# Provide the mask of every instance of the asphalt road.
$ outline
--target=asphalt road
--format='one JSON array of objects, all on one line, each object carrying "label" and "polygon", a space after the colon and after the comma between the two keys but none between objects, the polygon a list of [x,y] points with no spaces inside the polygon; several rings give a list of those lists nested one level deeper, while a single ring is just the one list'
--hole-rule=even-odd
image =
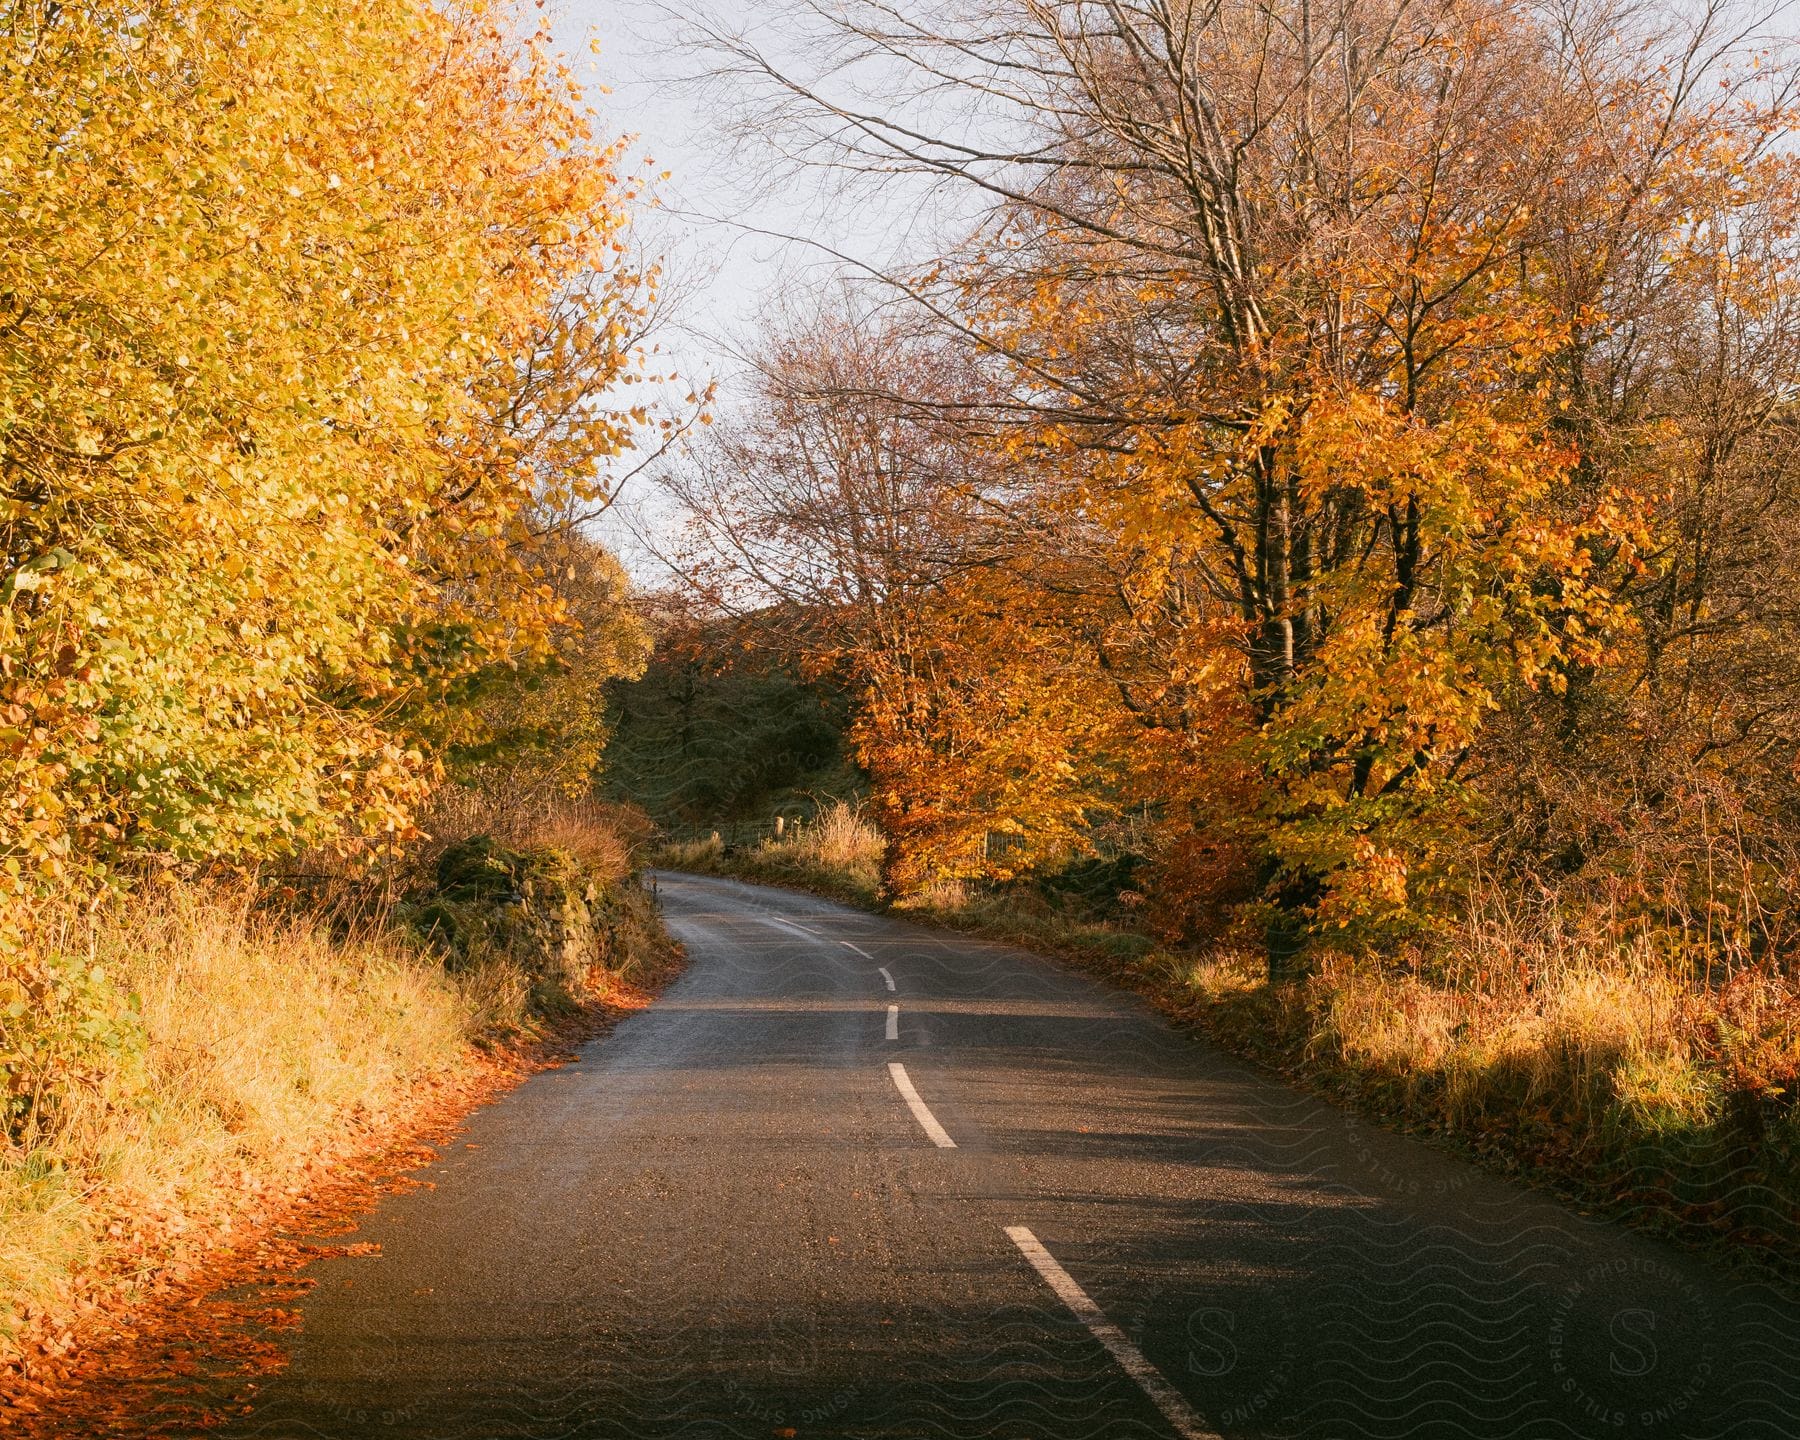
[{"label": "asphalt road", "polygon": [[1167,1025],[1141,1003],[1026,953],[727,880],[663,875],[664,910],[690,965],[657,1004],[477,1115],[418,1190],[385,1202],[355,1238],[379,1243],[379,1257],[319,1260],[292,1364],[232,1434],[261,1437],[1010,1437],[1387,1437],[1800,1436],[1800,1309],[1777,1293],[1482,1173],[1429,1146],[1386,1134],[1257,1074]]}]

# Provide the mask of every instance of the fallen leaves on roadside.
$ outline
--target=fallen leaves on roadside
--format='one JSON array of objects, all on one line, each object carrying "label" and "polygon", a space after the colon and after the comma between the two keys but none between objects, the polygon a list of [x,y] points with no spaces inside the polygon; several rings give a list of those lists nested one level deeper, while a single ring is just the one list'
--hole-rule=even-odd
[{"label": "fallen leaves on roadside", "polygon": [[205,1231],[174,1215],[144,1229],[140,1273],[89,1278],[90,1290],[68,1304],[72,1314],[22,1339],[18,1356],[0,1369],[0,1434],[25,1440],[66,1440],[72,1436],[184,1437],[216,1428],[230,1416],[249,1413],[260,1390],[288,1361],[287,1343],[303,1321],[296,1304],[317,1283],[300,1271],[320,1257],[379,1257],[381,1247],[370,1242],[321,1243],[354,1232],[382,1198],[428,1184],[409,1173],[436,1162],[470,1113],[529,1077],[568,1060],[571,1046],[601,1035],[620,1019],[646,1006],[677,967],[672,963],[643,989],[612,978],[589,1009],[512,1048],[471,1049],[466,1069],[420,1083],[409,1109],[352,1121],[331,1153],[313,1157],[286,1190],[246,1188],[242,1209]]}]

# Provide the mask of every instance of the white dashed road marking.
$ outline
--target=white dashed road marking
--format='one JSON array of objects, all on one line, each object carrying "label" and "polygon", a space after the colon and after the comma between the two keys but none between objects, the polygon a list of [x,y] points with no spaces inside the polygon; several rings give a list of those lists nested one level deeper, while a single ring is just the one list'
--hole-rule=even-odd
[{"label": "white dashed road marking", "polygon": [[938,1148],[956,1148],[955,1143],[939,1123],[919,1095],[902,1064],[897,1062],[890,1062],[888,1068],[896,1086],[917,1121],[928,1136]]},{"label": "white dashed road marking", "polygon": [[1011,1225],[1004,1230],[1044,1280],[1126,1372],[1137,1383],[1184,1440],[1221,1440],[1147,1359],[1123,1331],[1109,1319],[1066,1270],[1046,1250],[1028,1227]]},{"label": "white dashed road marking", "polygon": [[878,967],[878,971],[883,977],[887,989],[891,992],[896,991],[896,987],[893,977],[885,967]]},{"label": "white dashed road marking", "polygon": [[889,1005],[887,1009],[886,1028],[886,1039],[892,1041],[898,1039],[898,1029],[899,1009],[898,1005]]},{"label": "white dashed road marking", "polygon": [[853,943],[846,941],[839,941],[842,945],[865,958],[874,958],[869,953]]}]

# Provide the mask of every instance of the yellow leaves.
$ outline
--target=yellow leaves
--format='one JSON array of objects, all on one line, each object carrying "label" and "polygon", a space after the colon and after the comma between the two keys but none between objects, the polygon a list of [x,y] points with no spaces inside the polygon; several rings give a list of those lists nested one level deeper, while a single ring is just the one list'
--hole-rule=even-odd
[{"label": "yellow leaves", "polygon": [[[148,11],[130,44],[78,6],[66,13],[30,77],[0,73],[0,174],[32,174],[31,204],[0,211],[8,296],[34,323],[8,334],[0,412],[16,417],[7,450],[34,498],[0,510],[11,554],[28,557],[0,592],[0,698],[24,710],[0,802],[0,854],[50,856],[28,816],[65,811],[87,845],[129,844],[199,857],[310,843],[361,810],[392,813],[421,782],[420,766],[386,753],[460,680],[485,663],[543,653],[566,607],[519,582],[515,553],[532,547],[530,475],[589,474],[620,443],[610,427],[560,419],[615,382],[631,358],[615,343],[559,357],[556,383],[521,396],[510,381],[569,304],[633,323],[640,283],[599,252],[618,224],[609,161],[567,149],[572,117],[540,91],[554,61],[485,31],[461,5],[333,0],[303,8],[178,2]],[[490,415],[512,410],[522,437],[504,474],[478,463]],[[54,659],[70,637],[105,651],[87,678],[57,679]],[[457,124],[446,97],[459,96],[482,125]],[[561,238],[553,255],[531,245],[548,228]],[[163,84],[179,47],[184,85]]]}]

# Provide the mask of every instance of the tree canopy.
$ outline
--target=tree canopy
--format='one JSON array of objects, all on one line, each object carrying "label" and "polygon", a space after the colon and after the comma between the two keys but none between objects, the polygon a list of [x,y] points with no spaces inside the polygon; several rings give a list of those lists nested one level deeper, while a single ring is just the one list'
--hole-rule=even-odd
[{"label": "tree canopy", "polygon": [[604,464],[648,417],[625,388],[646,378],[641,336],[655,305],[657,275],[634,255],[624,149],[596,140],[572,74],[511,6],[486,0],[110,4],[0,3],[0,562],[0,856],[17,891],[142,856],[249,859],[314,843],[401,834],[446,745],[479,743],[493,712],[476,703],[484,674],[562,665],[585,557],[555,543],[574,516],[604,499]]},{"label": "tree canopy", "polygon": [[[1740,877],[1732,943],[1757,950],[1793,907],[1780,860],[1796,812],[1789,645],[1777,637],[1792,547],[1775,538],[1796,493],[1788,431],[1796,371],[1794,67],[1761,18],[1720,4],[1676,8],[1474,0],[987,0],[972,5],[850,3],[793,17],[809,43],[775,56],[747,33],[710,28],[721,74],[740,85],[785,165],[830,167],[851,187],[909,175],[962,194],[973,223],[924,264],[890,268],[832,308],[799,348],[780,335],[765,350],[763,408],[672,486],[693,515],[695,546],[746,584],[829,613],[862,685],[854,732],[888,836],[896,889],[1001,870],[981,837],[1013,830],[1066,853],[1105,814],[1131,806],[1158,825],[1163,895],[1250,889],[1269,917],[1272,958],[1322,930],[1357,940],[1407,933],[1454,909],[1477,865],[1584,869],[1655,913],[1704,911],[1692,818],[1730,793]],[[1650,813],[1685,834],[1648,889],[1625,815]],[[790,437],[855,433],[880,443],[772,445],[756,426]],[[805,569],[767,564],[773,534]]]}]

